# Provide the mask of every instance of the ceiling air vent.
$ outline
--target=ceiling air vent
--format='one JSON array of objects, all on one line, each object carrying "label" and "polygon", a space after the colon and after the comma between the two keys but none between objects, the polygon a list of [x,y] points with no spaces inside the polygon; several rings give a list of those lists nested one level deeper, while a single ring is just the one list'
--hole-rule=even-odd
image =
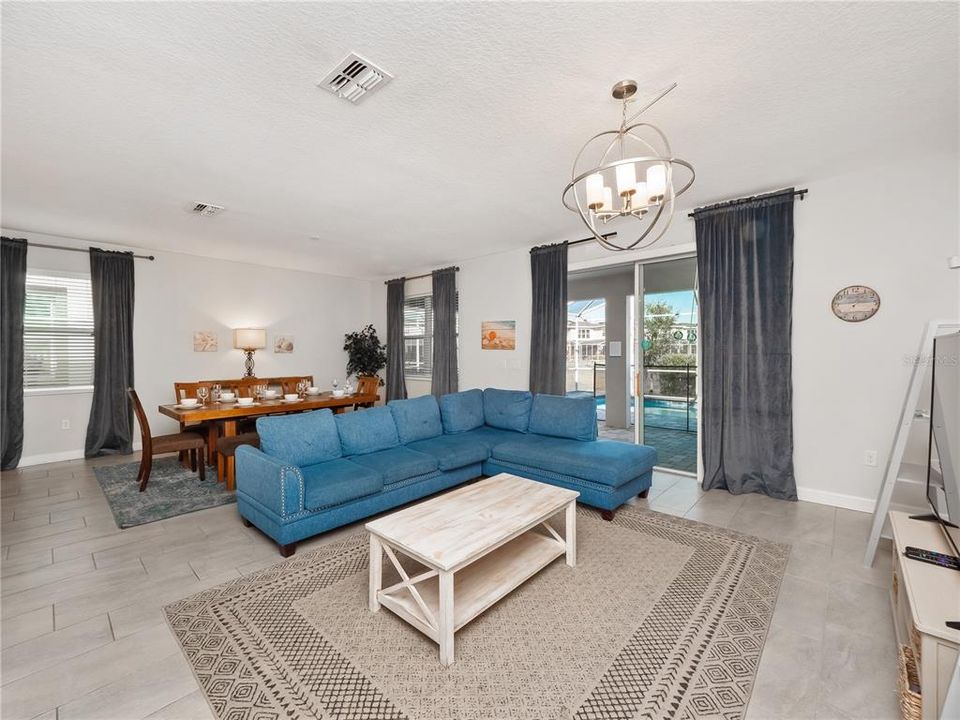
[{"label": "ceiling air vent", "polygon": [[363,58],[355,53],[351,53],[325,76],[318,86],[331,92],[344,99],[356,104],[374,91],[383,87],[392,79],[392,75]]},{"label": "ceiling air vent", "polygon": [[223,211],[225,207],[212,204],[198,202],[192,207],[192,213],[207,217],[211,217],[216,215]]}]

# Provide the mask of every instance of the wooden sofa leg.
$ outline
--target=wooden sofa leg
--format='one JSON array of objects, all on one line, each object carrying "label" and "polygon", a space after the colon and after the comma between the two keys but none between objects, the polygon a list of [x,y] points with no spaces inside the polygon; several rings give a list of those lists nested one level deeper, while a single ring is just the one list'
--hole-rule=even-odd
[{"label": "wooden sofa leg", "polygon": [[280,553],[282,557],[287,558],[291,556],[295,553],[296,544],[294,543],[284,545],[278,544],[278,548]]},{"label": "wooden sofa leg", "polygon": [[638,495],[639,498],[647,498],[649,493],[649,488],[646,489],[640,493]]},{"label": "wooden sofa leg", "polygon": [[613,521],[615,514],[615,510],[601,510],[601,516],[603,520],[608,521]]},{"label": "wooden sofa leg", "polygon": [[246,518],[242,516],[241,517],[241,521],[244,527],[251,527],[252,523]]}]

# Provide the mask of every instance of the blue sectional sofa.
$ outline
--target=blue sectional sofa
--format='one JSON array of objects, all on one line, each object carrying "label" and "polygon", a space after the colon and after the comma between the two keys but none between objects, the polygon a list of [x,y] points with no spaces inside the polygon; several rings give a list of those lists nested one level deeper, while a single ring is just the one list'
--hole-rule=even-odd
[{"label": "blue sectional sofa", "polygon": [[480,476],[505,472],[579,491],[581,502],[603,510],[605,519],[612,519],[614,510],[633,495],[645,495],[650,486],[657,453],[650,447],[597,439],[596,405],[593,398],[573,398],[495,389],[477,389],[443,396],[439,401],[431,396],[391,402],[386,406],[335,416],[328,410],[257,419],[260,449],[242,445],[236,452],[237,503],[244,524],[253,524],[277,542],[284,557],[292,554],[298,541],[446,489]]}]

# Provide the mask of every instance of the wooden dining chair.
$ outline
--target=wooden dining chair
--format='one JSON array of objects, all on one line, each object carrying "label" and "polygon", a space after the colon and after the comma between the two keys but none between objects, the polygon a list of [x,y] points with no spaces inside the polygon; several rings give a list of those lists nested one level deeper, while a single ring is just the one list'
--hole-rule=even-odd
[{"label": "wooden dining chair", "polygon": [[146,415],[135,388],[127,388],[141,431],[142,453],[138,477],[140,493],[145,490],[151,473],[153,456],[184,451],[189,454],[192,471],[199,471],[199,480],[205,480],[205,465],[204,450],[207,442],[203,435],[193,432],[182,432],[168,435],[152,436]]},{"label": "wooden dining chair", "polygon": [[[378,376],[359,376],[356,393],[364,395],[369,394],[378,394],[380,379]],[[376,401],[368,401],[354,404],[354,410],[365,408],[373,407]]]},{"label": "wooden dining chair", "polygon": [[[205,434],[207,442],[207,448],[206,452],[208,464],[214,465],[215,461],[216,445],[219,434],[219,428],[217,423],[212,421],[205,421],[186,426],[182,421],[179,430],[183,432],[192,427],[196,430]],[[201,381],[199,382],[174,382],[175,399],[178,404],[185,398],[198,398],[197,390],[204,387],[207,391],[206,403],[212,402],[212,391],[213,383]]]}]

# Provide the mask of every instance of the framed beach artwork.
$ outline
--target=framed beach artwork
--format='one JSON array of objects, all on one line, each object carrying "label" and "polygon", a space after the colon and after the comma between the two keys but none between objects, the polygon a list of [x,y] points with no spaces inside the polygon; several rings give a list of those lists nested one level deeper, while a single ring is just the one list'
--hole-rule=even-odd
[{"label": "framed beach artwork", "polygon": [[218,336],[216,332],[207,330],[201,330],[193,332],[193,348],[194,352],[218,352]]},{"label": "framed beach artwork", "polygon": [[516,350],[516,320],[504,320],[502,321],[483,321],[481,324],[481,348],[484,350]]},{"label": "framed beach artwork", "polygon": [[276,335],[274,339],[274,352],[277,353],[286,354],[293,353],[295,344],[293,335]]}]

